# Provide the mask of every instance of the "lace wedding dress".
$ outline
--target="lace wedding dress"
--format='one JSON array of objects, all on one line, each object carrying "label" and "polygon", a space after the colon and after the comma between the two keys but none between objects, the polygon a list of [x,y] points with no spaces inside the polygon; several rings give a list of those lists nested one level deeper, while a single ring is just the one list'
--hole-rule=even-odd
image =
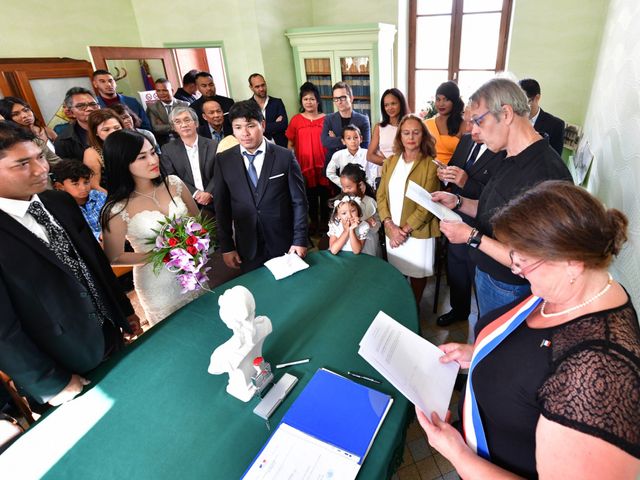
[{"label": "lace wedding dress", "polygon": [[[154,325],[202,294],[203,290],[181,293],[181,288],[174,274],[163,268],[158,274],[154,273],[152,264],[144,264],[146,265],[133,267],[133,277],[135,290],[150,326]],[[125,207],[125,202],[123,201],[115,205],[113,211],[118,213],[127,225],[127,238],[135,252],[149,252],[154,246],[147,243],[148,239],[154,235],[151,229],[159,229],[159,221],[164,221],[164,214],[157,210],[143,210],[130,217]],[[179,217],[188,216],[188,208],[181,198],[183,184],[177,176],[167,176],[168,184],[177,191],[168,207],[169,217]]]}]

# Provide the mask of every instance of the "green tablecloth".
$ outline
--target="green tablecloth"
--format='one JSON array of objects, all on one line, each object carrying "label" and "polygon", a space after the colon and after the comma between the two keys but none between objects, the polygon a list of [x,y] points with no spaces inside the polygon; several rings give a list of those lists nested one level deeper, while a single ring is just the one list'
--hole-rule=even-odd
[{"label": "green tablecloth", "polygon": [[[246,286],[255,296],[257,315],[266,315],[272,320],[273,332],[265,341],[263,354],[273,367],[278,363],[311,357],[311,362],[284,370],[300,378],[299,382],[270,420],[273,428],[318,368],[325,367],[341,373],[351,370],[382,379],[357,353],[359,341],[379,310],[384,311],[414,331],[418,329],[417,314],[411,291],[406,281],[393,267],[375,257],[345,253],[335,256],[322,251],[308,256],[310,268],[277,282],[265,267],[242,276],[203,296],[155,327],[132,346],[102,366],[92,376],[92,388],[80,398],[56,410],[29,431],[0,458],[0,475],[25,466],[48,479],[238,479],[270,436],[264,421],[252,413],[257,399],[246,404],[226,394],[227,375],[212,376],[206,372],[212,351],[231,336],[231,331],[219,320],[217,299],[226,289],[238,284]],[[392,463],[402,451],[405,427],[410,411],[408,401],[385,381],[378,389],[392,394],[395,401],[360,472],[359,479],[386,479],[392,472]],[[60,429],[70,433],[68,438],[60,433]],[[25,463],[21,466],[15,462],[21,457]],[[277,380],[283,371],[275,370]]]}]

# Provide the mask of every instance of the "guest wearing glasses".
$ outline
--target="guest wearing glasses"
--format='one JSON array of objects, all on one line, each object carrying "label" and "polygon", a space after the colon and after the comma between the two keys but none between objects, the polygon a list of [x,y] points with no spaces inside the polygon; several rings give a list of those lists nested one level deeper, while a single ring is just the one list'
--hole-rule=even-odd
[{"label": "guest wearing glasses", "polygon": [[67,91],[64,100],[64,107],[71,115],[75,120],[68,125],[59,135],[54,143],[56,153],[60,158],[73,159],[82,162],[85,149],[89,147],[88,130],[88,118],[91,112],[100,109],[100,107],[92,93],[88,90],[82,87],[73,87]]},{"label": "guest wearing glasses", "polygon": [[170,120],[176,133],[180,137],[164,145],[162,152],[162,164],[167,175],[176,175],[182,180],[191,193],[198,206],[205,214],[213,214],[213,180],[214,162],[218,144],[217,140],[204,137],[197,134],[198,120],[196,112],[189,107],[180,106],[174,108],[170,115]]},{"label": "guest wearing glasses", "polygon": [[470,112],[473,125],[472,131],[492,152],[506,151],[506,155],[499,168],[487,183],[478,200],[446,192],[434,192],[432,199],[476,219],[476,229],[463,222],[441,222],[440,229],[454,245],[464,243],[470,246],[469,255],[476,266],[475,281],[480,317],[531,292],[528,281],[512,273],[506,265],[510,264],[509,249],[494,238],[490,218],[497,209],[541,181],[553,179],[571,181],[572,177],[559,156],[535,130],[529,121],[529,106],[523,90],[513,81],[497,77],[485,83],[470,98]]},{"label": "guest wearing glasses", "polygon": [[346,82],[338,82],[332,87],[333,95],[333,99],[338,111],[325,116],[321,137],[322,144],[327,150],[325,157],[325,167],[331,159],[334,153],[339,150],[346,148],[342,141],[342,132],[345,127],[350,124],[357,126],[360,130],[362,139],[361,148],[368,148],[370,140],[370,126],[369,119],[366,115],[353,111],[352,100],[353,96],[351,87]]},{"label": "guest wearing glasses", "polygon": [[461,478],[515,478],[638,479],[640,474],[640,333],[637,314],[627,292],[608,272],[608,267],[627,239],[628,220],[619,210],[609,209],[583,189],[568,182],[546,180],[510,202],[492,218],[493,231],[507,251],[504,262],[514,275],[524,277],[530,282],[533,295],[522,298],[480,319],[476,345],[450,343],[439,346],[445,354],[439,359],[444,363],[455,361],[470,371],[462,411],[464,437],[435,414],[429,419],[418,410],[418,418],[428,437],[430,444],[452,463]]}]

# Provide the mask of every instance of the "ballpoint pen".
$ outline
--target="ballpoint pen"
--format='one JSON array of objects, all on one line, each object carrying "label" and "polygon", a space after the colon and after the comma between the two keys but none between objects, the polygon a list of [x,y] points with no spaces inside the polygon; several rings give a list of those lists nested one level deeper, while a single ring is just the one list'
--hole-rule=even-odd
[{"label": "ballpoint pen", "polygon": [[356,378],[365,380],[373,383],[380,384],[381,384],[381,382],[375,379],[349,371],[348,370],[347,375],[350,376],[354,377]]}]

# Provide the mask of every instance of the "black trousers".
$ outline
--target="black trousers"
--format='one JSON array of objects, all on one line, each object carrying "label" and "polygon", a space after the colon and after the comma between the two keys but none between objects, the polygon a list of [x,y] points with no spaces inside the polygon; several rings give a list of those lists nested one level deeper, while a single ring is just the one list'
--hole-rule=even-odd
[{"label": "black trousers", "polygon": [[451,308],[456,318],[466,319],[470,313],[471,298],[473,281],[475,273],[475,264],[470,258],[468,254],[469,245],[463,244],[450,244],[448,245],[447,258],[447,276],[450,289],[450,302]]}]

